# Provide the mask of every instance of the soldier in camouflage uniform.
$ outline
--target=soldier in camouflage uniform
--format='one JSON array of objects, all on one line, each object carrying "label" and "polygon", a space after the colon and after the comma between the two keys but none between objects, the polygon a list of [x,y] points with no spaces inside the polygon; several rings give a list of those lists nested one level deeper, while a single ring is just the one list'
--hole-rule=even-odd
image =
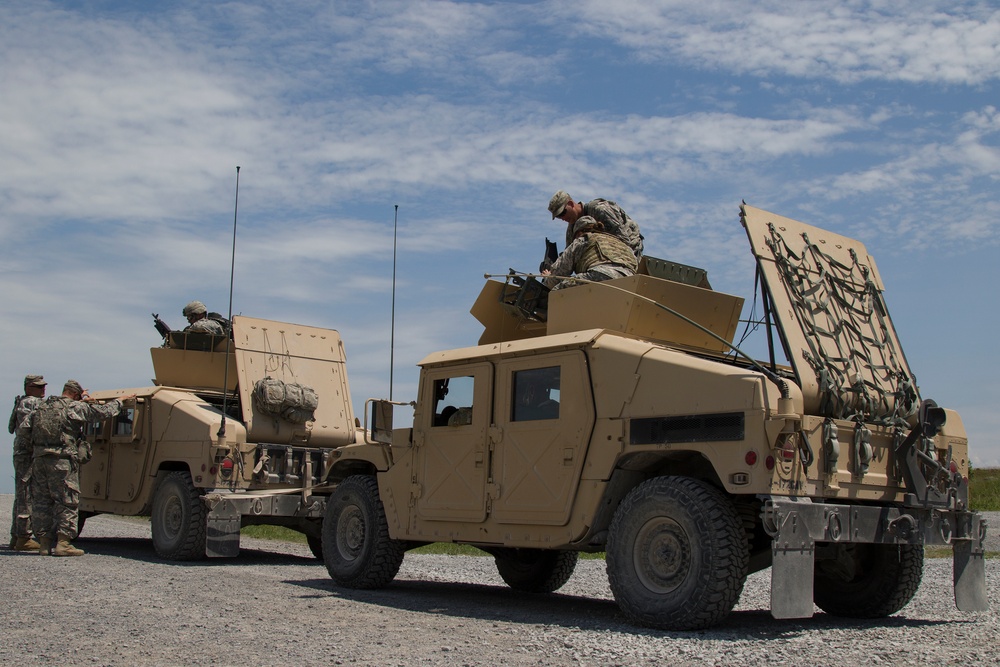
[{"label": "soldier in camouflage uniform", "polygon": [[637,262],[641,258],[643,251],[643,238],[638,226],[616,202],[599,198],[586,203],[575,202],[566,191],[559,190],[551,198],[548,207],[553,219],[558,218],[567,223],[566,238],[567,249],[574,239],[573,226],[580,217],[588,216],[603,224],[605,232],[619,238],[630,247]]},{"label": "soldier in camouflage uniform", "polygon": [[28,416],[25,425],[30,436],[33,449],[31,472],[31,517],[35,535],[38,539],[40,555],[49,555],[53,542],[53,535],[57,536],[57,543],[50,553],[54,556],[80,556],[85,552],[72,546],[71,542],[77,535],[78,513],[80,493],[79,466],[90,459],[90,446],[83,438],[85,426],[89,423],[113,417],[120,412],[123,401],[133,399],[134,395],[121,397],[103,405],[93,404],[84,401],[86,392],[76,380],[68,380],[64,386],[62,395],[50,397]]},{"label": "soldier in camouflage uniform", "polygon": [[559,289],[577,284],[572,280],[562,280],[551,276],[569,276],[575,273],[578,277],[592,281],[602,281],[620,277],[634,275],[637,267],[636,259],[630,247],[616,236],[604,232],[603,224],[588,216],[584,216],[577,219],[572,226],[572,230],[574,239],[559,256],[548,271],[542,271],[547,277],[542,280],[550,288]]},{"label": "soldier in camouflage uniform", "polygon": [[42,375],[27,375],[24,380],[24,395],[16,398],[9,422],[9,432],[15,435],[13,446],[13,462],[15,474],[15,492],[12,513],[11,538],[10,548],[20,551],[29,551],[39,549],[39,544],[31,538],[31,531],[29,505],[29,484],[26,478],[31,468],[32,450],[29,434],[19,426],[30,414],[37,405],[44,401],[46,383]]},{"label": "soldier in camouflage uniform", "polygon": [[216,335],[225,335],[224,327],[218,322],[212,319],[207,316],[207,308],[201,301],[192,301],[183,308],[182,313],[187,318],[189,325],[183,329],[187,332],[206,333]]}]

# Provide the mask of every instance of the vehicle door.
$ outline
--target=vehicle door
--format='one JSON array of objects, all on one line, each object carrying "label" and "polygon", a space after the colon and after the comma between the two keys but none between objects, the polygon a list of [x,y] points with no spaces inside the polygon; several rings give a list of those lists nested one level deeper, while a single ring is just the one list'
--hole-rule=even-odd
[{"label": "vehicle door", "polygon": [[431,408],[419,415],[414,434],[415,455],[414,468],[417,477],[413,492],[416,514],[420,519],[482,522],[486,516],[486,489],[488,466],[488,434],[490,425],[493,372],[491,363],[483,362],[458,368],[426,369],[422,376],[421,403]]},{"label": "vehicle door", "polygon": [[493,472],[495,486],[491,514],[498,523],[515,523],[563,525],[568,521],[595,419],[595,415],[585,355],[580,349],[552,354],[506,360],[497,363],[497,384],[494,407],[496,426],[494,437]]},{"label": "vehicle door", "polygon": [[129,502],[135,499],[140,492],[145,475],[146,465],[149,449],[148,444],[143,436],[143,418],[147,404],[143,399],[138,399],[134,405],[122,407],[121,412],[111,420],[110,429],[108,437],[110,450],[110,463],[111,473],[108,480],[108,499],[114,501]]}]

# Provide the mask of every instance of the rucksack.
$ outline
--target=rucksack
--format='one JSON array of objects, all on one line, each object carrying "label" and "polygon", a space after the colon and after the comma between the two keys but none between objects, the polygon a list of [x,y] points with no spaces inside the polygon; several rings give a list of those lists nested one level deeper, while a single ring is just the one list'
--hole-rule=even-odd
[{"label": "rucksack", "polygon": [[254,403],[258,410],[270,416],[284,419],[292,423],[301,424],[315,420],[314,412],[318,406],[318,394],[310,387],[296,383],[288,383],[268,376],[258,381],[255,385],[252,393]]},{"label": "rucksack", "polygon": [[63,445],[63,430],[67,420],[67,415],[70,401],[62,396],[54,396],[47,399],[36,408],[32,417],[31,441],[33,445]]},{"label": "rucksack", "polygon": [[214,311],[212,312],[208,312],[206,316],[209,319],[215,321],[221,325],[224,333],[227,334],[231,331],[231,321],[227,319],[220,314]]}]

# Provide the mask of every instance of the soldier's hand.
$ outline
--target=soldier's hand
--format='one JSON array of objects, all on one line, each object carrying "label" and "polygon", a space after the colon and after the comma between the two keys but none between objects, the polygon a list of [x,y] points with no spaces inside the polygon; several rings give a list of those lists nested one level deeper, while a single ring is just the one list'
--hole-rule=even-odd
[{"label": "soldier's hand", "polygon": [[132,401],[136,398],[136,394],[130,394],[130,395],[119,397],[120,402]]}]

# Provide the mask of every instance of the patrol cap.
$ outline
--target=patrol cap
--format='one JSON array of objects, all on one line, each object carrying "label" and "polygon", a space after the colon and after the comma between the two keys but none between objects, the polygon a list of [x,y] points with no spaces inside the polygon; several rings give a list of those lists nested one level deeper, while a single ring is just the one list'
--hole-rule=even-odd
[{"label": "patrol cap", "polygon": [[193,314],[203,314],[207,313],[207,308],[201,301],[192,301],[183,308],[182,314],[186,317]]},{"label": "patrol cap", "polygon": [[552,197],[548,205],[548,209],[552,215],[552,219],[554,219],[561,215],[567,204],[571,199],[570,195],[565,190],[558,190]]},{"label": "patrol cap", "polygon": [[42,375],[26,375],[24,381],[24,386],[26,387],[30,386],[43,387],[47,385],[47,384]]},{"label": "patrol cap", "polygon": [[69,390],[73,391],[74,393],[81,394],[83,393],[83,388],[81,384],[75,380],[70,379],[65,382],[64,387],[64,391]]}]

